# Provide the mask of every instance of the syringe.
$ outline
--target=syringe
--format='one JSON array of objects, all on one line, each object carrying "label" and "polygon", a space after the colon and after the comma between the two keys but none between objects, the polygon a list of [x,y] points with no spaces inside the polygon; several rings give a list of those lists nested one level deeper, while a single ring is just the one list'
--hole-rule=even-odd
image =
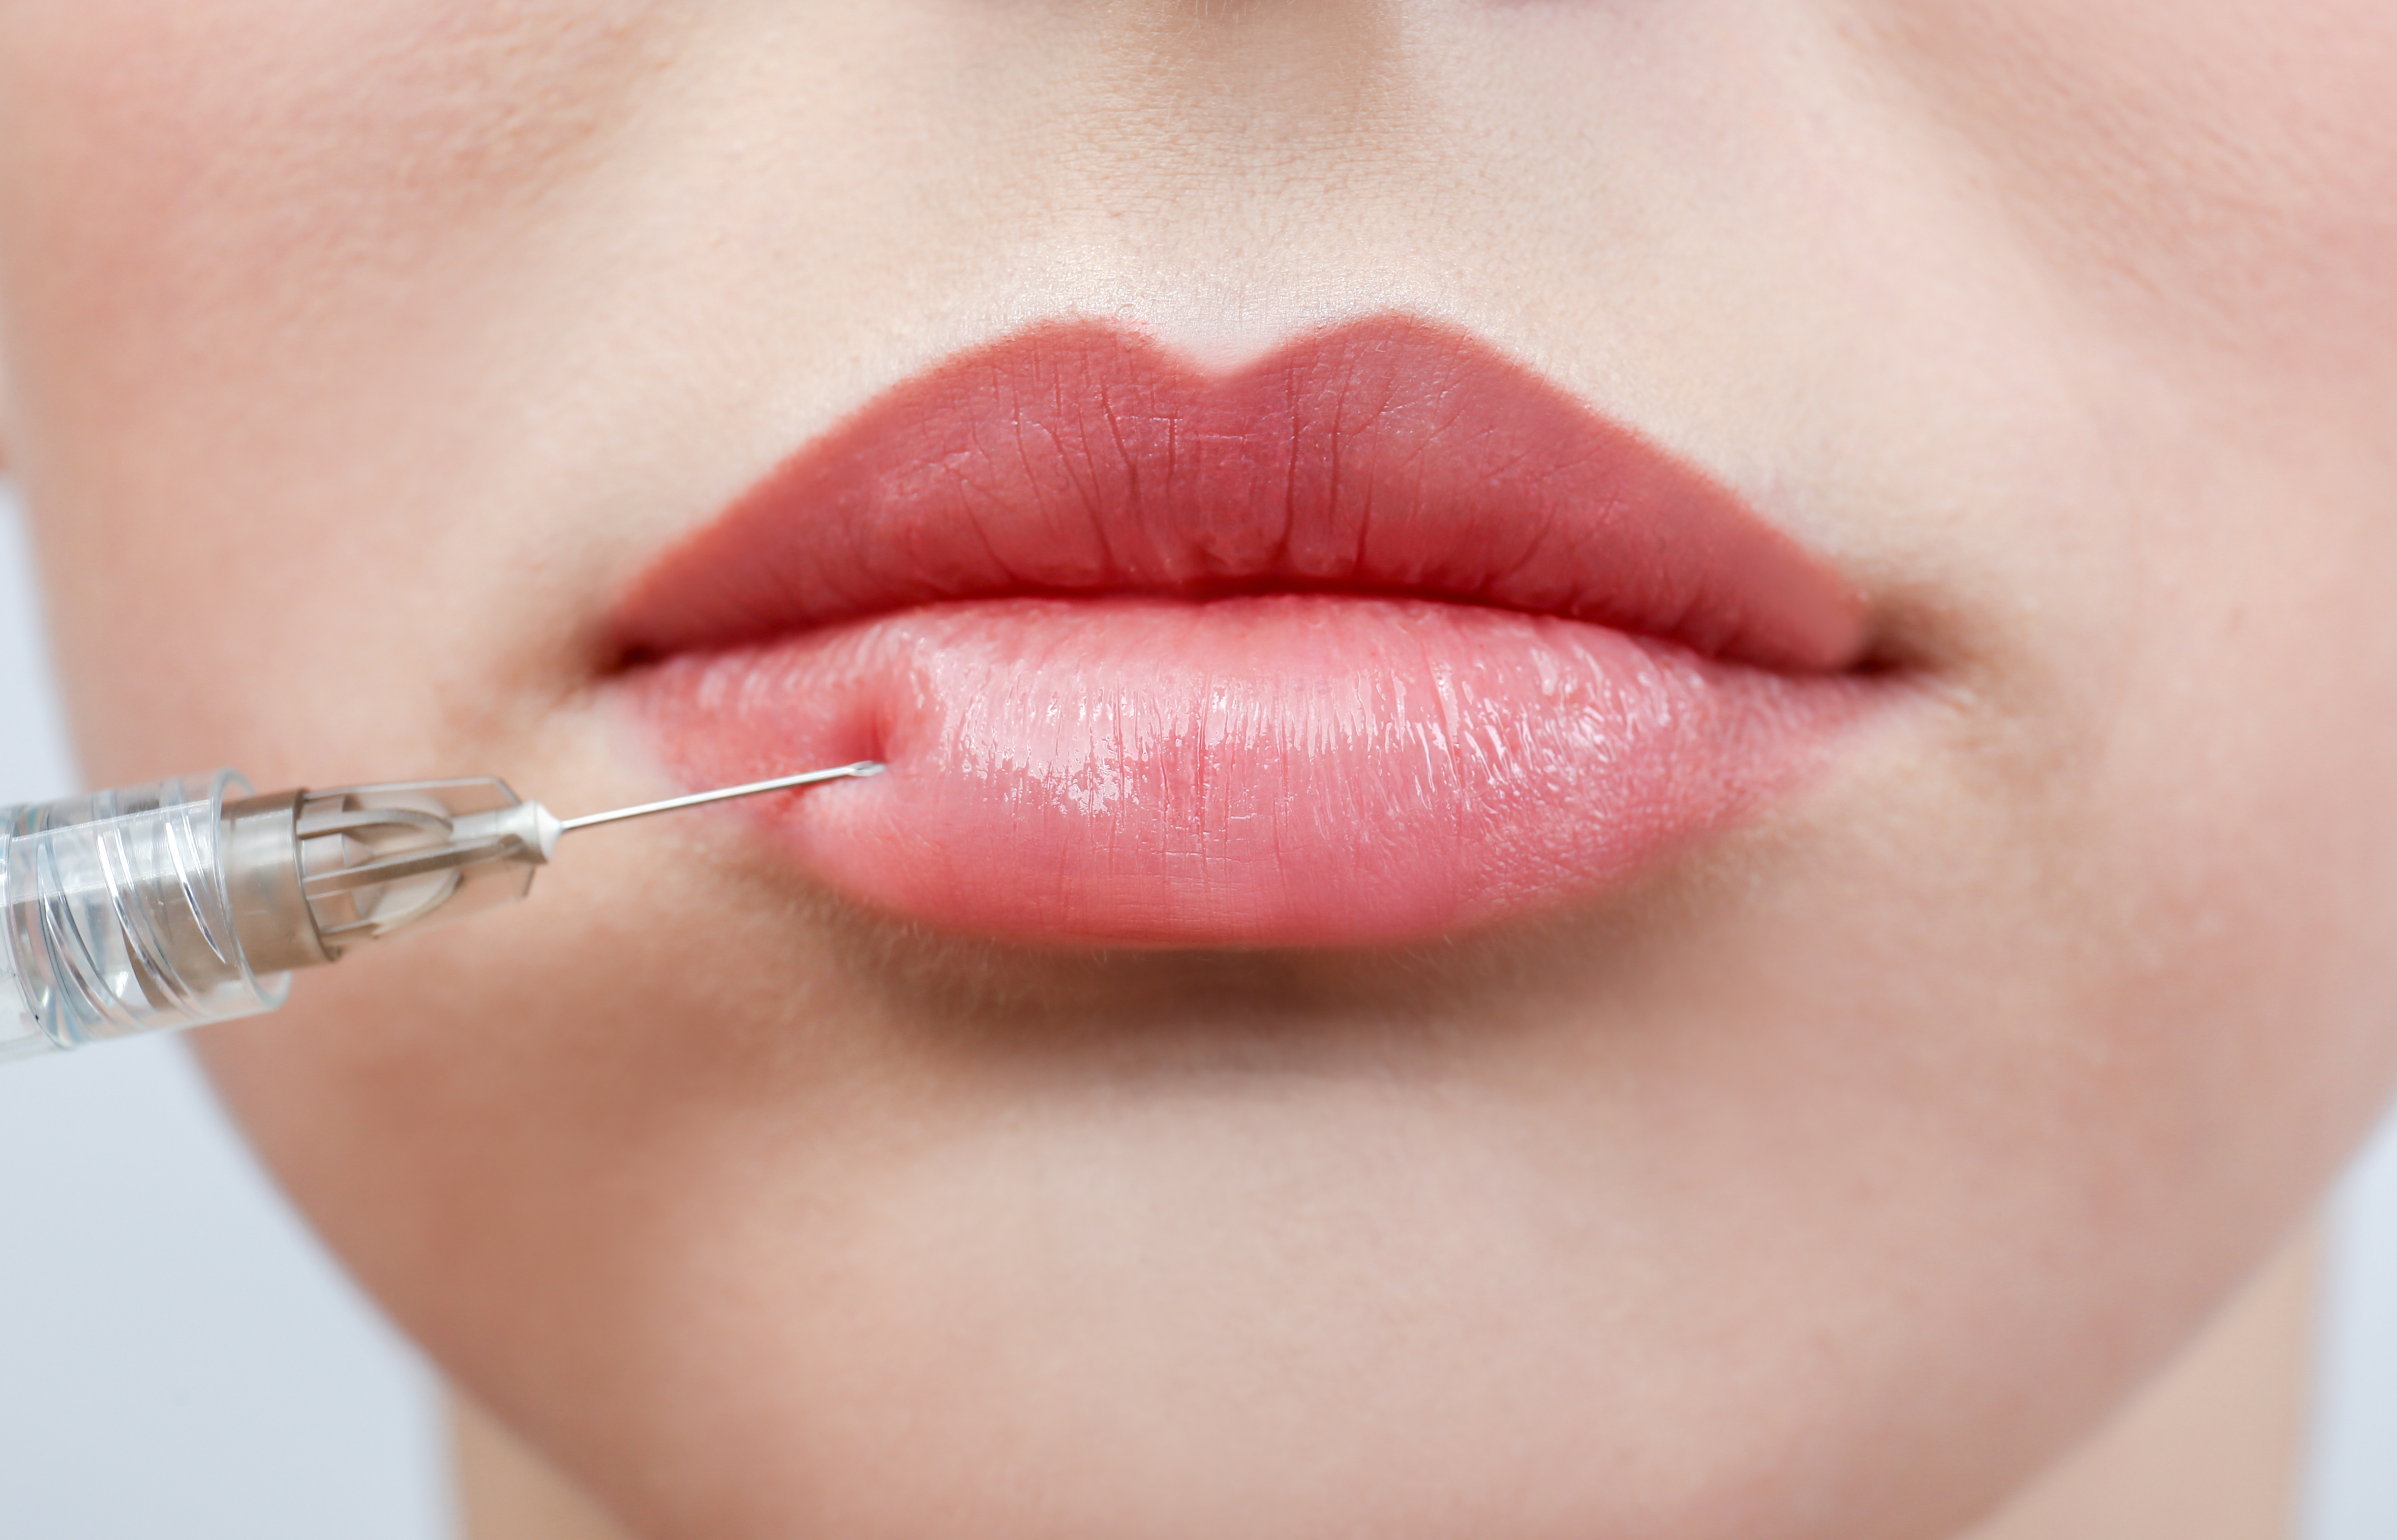
[{"label": "syringe", "polygon": [[0,1062],[105,1040],[272,1011],[288,999],[291,971],[335,961],[366,944],[521,899],[565,834],[598,824],[882,771],[880,763],[860,762],[562,820],[491,778],[412,782],[252,795],[248,781],[232,771],[0,810]]}]

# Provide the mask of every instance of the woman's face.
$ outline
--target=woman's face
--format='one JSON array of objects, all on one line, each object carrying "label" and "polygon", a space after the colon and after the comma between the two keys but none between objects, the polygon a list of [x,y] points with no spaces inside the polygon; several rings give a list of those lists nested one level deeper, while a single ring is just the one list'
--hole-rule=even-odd
[{"label": "woman's face", "polygon": [[570,839],[526,907],[304,975],[285,1015],[205,1033],[208,1065],[277,1173],[361,1279],[449,1372],[647,1533],[1872,1536],[1962,1524],[2077,1434],[2176,1344],[2299,1213],[2397,1078],[2397,11],[2370,0],[1791,0],[1640,7],[1585,0],[879,0],[874,4],[17,0],[0,10],[0,434],[33,507],[87,773],[111,784],[231,761],[263,786],[496,772],[565,813],[874,753],[889,776]]}]

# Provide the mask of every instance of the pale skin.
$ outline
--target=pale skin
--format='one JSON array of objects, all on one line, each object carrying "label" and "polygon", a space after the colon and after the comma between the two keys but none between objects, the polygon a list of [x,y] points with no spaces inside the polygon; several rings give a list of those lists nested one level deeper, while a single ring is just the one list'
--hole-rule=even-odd
[{"label": "pale skin", "polygon": [[342,965],[282,1016],[200,1039],[216,1081],[302,1211],[502,1433],[467,1424],[477,1540],[580,1536],[1377,1534],[1901,1540],[2284,1533],[2308,1332],[2303,1225],[2397,1079],[2397,12],[2368,0],[1432,4],[1358,0],[743,4],[20,0],[0,9],[0,433],[33,509],[84,770],[100,784],[234,762],[262,785],[496,771],[572,810],[663,792],[596,654],[607,608],[655,552],[876,389],[957,348],[1050,315],[1121,316],[1225,363],[1317,321],[1401,309],[1461,323],[1697,462],[1841,568],[1917,688],[1810,785],[1634,890],[1533,924],[1404,954],[1068,955],[927,936],[857,912],[716,821],[593,845],[525,912]]},{"label": "pale skin", "polygon": [[[2320,1255],[2310,1232],[2283,1251],[2150,1385],[2143,1387],[2099,1429],[2010,1498],[2003,1510],[1972,1530],[1963,1540],[2252,1540],[2293,1534],[2306,1437]],[[467,1540],[625,1540],[625,1532],[583,1491],[469,1402],[453,1407],[458,1500]]]}]

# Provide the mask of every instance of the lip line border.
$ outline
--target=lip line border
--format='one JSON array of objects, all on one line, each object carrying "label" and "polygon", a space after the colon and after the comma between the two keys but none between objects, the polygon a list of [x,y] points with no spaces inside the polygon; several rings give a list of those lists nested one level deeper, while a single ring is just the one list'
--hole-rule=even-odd
[{"label": "lip line border", "polygon": [[[601,623],[598,673],[609,680],[677,657],[783,644],[797,638],[951,603],[1148,599],[1202,604],[1216,599],[1283,595],[1406,600],[1492,609],[1600,627],[1660,645],[1671,645],[1726,666],[1754,668],[1789,677],[1874,676],[1908,669],[1908,660],[1887,634],[1886,616],[1841,564],[1769,519],[1719,474],[1593,404],[1541,369],[1460,322],[1405,309],[1386,309],[1293,329],[1230,369],[1210,367],[1137,328],[1109,319],[1068,313],[1037,318],[953,348],[872,389],[771,462],[714,512],[665,536],[619,585]],[[1769,662],[1698,643],[1662,627],[1517,603],[1453,588],[1271,576],[1176,585],[1105,579],[1085,587],[1021,583],[960,587],[932,594],[878,600],[831,615],[783,621],[713,638],[650,644],[629,635],[624,614],[634,599],[692,546],[725,528],[792,466],[860,422],[892,396],[942,376],[967,360],[1013,348],[1044,330],[1078,329],[1145,346],[1184,366],[1186,374],[1211,382],[1241,379],[1309,341],[1395,322],[1446,334],[1506,365],[1671,468],[1716,492],[1734,512],[1734,525],[1782,547],[1824,578],[1851,613],[1853,637],[1835,663]]]}]

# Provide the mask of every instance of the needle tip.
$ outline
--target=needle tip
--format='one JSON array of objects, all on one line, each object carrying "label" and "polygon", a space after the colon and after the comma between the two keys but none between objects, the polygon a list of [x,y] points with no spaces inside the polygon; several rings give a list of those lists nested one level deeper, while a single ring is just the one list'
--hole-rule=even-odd
[{"label": "needle tip", "polygon": [[874,776],[883,773],[888,768],[884,763],[874,761],[859,761],[848,767],[848,771],[850,776],[860,778]]}]

